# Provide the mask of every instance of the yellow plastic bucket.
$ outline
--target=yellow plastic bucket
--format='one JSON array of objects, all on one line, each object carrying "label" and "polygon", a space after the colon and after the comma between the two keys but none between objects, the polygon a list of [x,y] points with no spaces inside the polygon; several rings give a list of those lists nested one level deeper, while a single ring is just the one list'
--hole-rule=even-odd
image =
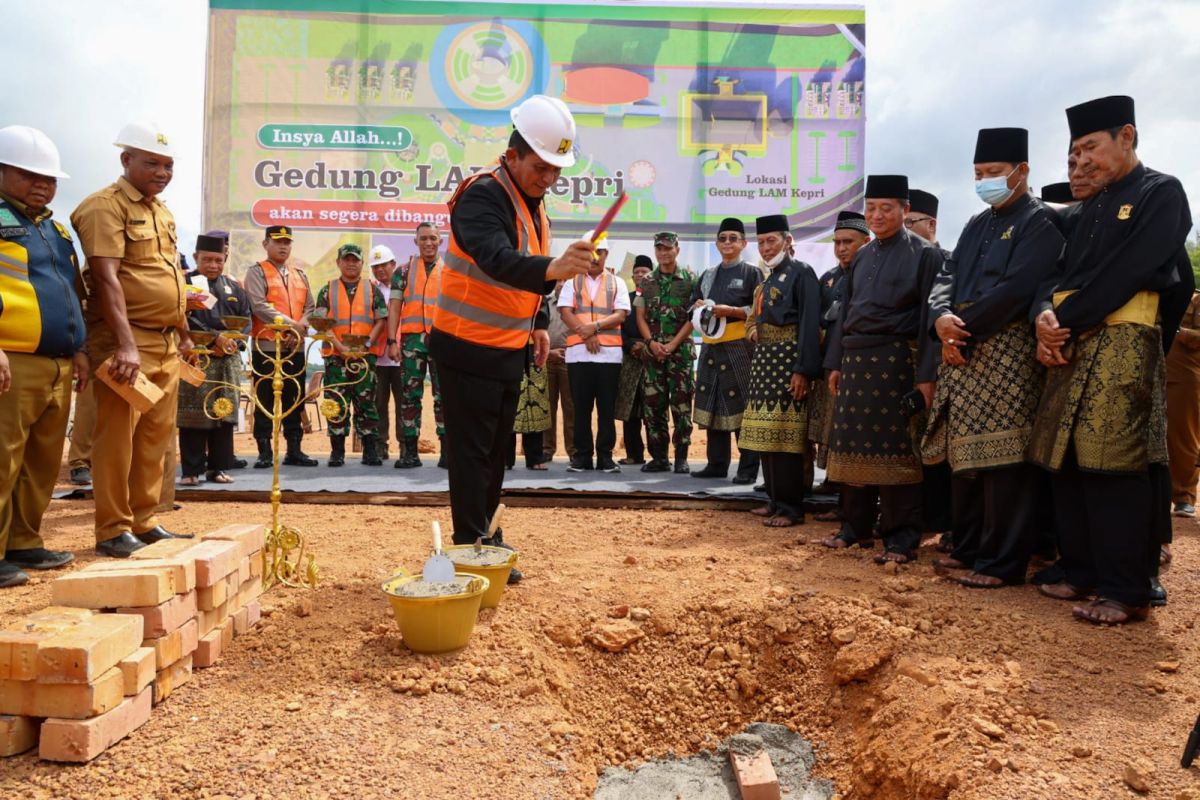
[{"label": "yellow plastic bucket", "polygon": [[458,545],[445,548],[445,553],[455,565],[456,573],[465,573],[477,575],[486,578],[490,581],[490,587],[484,594],[480,608],[494,608],[498,606],[505,589],[509,575],[518,562],[519,552],[493,546],[480,546],[484,552],[502,554],[508,557],[501,563],[490,565],[480,565],[461,563],[455,558],[457,553],[474,551],[475,545]]},{"label": "yellow plastic bucket", "polygon": [[401,597],[396,592],[404,585],[421,579],[421,575],[412,575],[402,570],[380,587],[387,596],[406,646],[414,652],[430,654],[449,652],[466,646],[473,632],[481,600],[489,587],[488,578],[470,574],[456,572],[456,578],[466,579],[466,591],[454,595],[434,597]]}]

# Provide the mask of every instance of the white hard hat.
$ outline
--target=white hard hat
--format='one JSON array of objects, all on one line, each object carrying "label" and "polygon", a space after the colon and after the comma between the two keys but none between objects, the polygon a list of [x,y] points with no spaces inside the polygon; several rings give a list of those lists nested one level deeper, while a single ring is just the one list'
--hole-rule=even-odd
[{"label": "white hard hat", "polygon": [[391,249],[385,245],[376,245],[370,250],[369,259],[369,266],[374,266],[396,260]]},{"label": "white hard hat", "polygon": [[576,135],[576,124],[570,111],[561,100],[543,95],[532,95],[509,113],[517,130],[538,156],[551,165],[559,167],[570,167],[575,163],[574,146]]},{"label": "white hard hat", "polygon": [[11,125],[0,129],[0,164],[5,164],[20,168],[39,175],[56,178],[67,178],[70,176],[62,171],[59,152],[57,148],[47,135],[38,129],[22,125]]},{"label": "white hard hat", "polygon": [[131,122],[124,126],[119,133],[114,145],[121,148],[132,148],[171,158],[175,156],[169,143],[169,139],[158,127],[155,123],[139,122]]}]

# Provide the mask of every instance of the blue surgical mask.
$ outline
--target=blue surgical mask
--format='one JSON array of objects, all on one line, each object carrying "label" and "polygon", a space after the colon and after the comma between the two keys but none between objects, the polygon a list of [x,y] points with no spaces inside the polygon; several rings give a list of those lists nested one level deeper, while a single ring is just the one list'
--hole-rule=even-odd
[{"label": "blue surgical mask", "polygon": [[976,193],[982,201],[991,206],[1001,205],[1011,197],[1015,190],[1008,186],[1008,180],[1018,167],[1007,175],[979,180],[975,182]]}]

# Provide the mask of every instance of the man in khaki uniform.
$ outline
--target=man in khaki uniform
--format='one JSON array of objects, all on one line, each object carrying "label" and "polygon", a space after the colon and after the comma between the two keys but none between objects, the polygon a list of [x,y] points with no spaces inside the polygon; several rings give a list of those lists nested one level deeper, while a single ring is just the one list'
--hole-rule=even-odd
[{"label": "man in khaki uniform", "polygon": [[1200,470],[1197,466],[1197,456],[1200,451],[1200,292],[1195,292],[1192,297],[1172,346],[1166,358],[1167,398],[1167,440],[1172,487],[1173,515],[1183,517],[1195,517],[1196,488]]},{"label": "man in khaki uniform", "polygon": [[171,181],[174,159],[167,137],[150,124],[133,123],[123,128],[118,138],[124,175],[111,185],[87,197],[70,217],[88,261],[92,287],[86,311],[88,352],[93,371],[111,357],[108,373],[118,384],[133,384],[140,373],[162,390],[164,396],[149,410],[140,414],[109,386],[98,380],[94,386],[98,422],[94,437],[93,483],[95,503],[96,553],[123,559],[149,543],[178,536],[160,527],[154,511],[159,504],[165,452],[174,439],[180,358],[191,354],[192,344],[186,327],[184,282],[177,266],[176,226],[172,214],[157,197]]}]

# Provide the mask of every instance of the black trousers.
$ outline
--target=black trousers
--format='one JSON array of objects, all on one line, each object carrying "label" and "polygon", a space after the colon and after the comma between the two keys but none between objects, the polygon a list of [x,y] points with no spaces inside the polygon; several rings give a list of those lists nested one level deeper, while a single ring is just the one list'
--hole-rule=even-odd
[{"label": "black trousers", "polygon": [[518,435],[522,438],[522,446],[526,467],[533,467],[543,462],[543,454],[544,432],[538,432],[518,434],[512,433],[505,454],[505,466],[510,469],[514,467],[516,462],[516,444]]},{"label": "black trousers", "polygon": [[841,489],[844,500],[843,511],[845,522],[843,529],[860,542],[872,539],[877,505],[879,510],[880,528],[885,547],[892,552],[913,553],[919,546],[922,534],[922,516],[923,508],[921,484],[890,486],[865,486],[859,487],[843,484]]},{"label": "black trousers", "polygon": [[924,531],[929,532],[941,533],[952,529],[952,495],[951,480],[952,472],[947,462],[932,466],[926,466],[923,470],[923,479],[922,484]]},{"label": "black trousers", "polygon": [[623,434],[626,457],[634,461],[643,461],[645,456],[645,449],[642,434],[642,420],[640,416],[635,416],[623,422]]},{"label": "black trousers", "polygon": [[954,476],[952,480],[953,513],[952,530],[954,545],[953,557],[974,569],[977,573],[998,578],[1012,584],[1023,584],[1034,543],[1034,522],[1036,514],[1037,469],[1026,463],[982,471],[970,476]]},{"label": "black trousers", "polygon": [[[732,458],[731,432],[708,429],[706,433],[707,437],[707,466],[727,473]],[[748,478],[752,480],[757,478],[762,457],[757,451],[740,450],[737,471],[737,476]],[[740,431],[735,431],[732,435],[740,440]]]},{"label": "black trousers", "polygon": [[[295,380],[284,379],[281,395],[281,408],[285,410],[297,401],[306,387],[305,360],[303,351],[298,349],[289,356],[284,363],[284,373],[297,376]],[[301,410],[299,405],[282,419],[282,428],[285,439],[302,439],[303,433],[301,418]],[[270,439],[272,435],[272,421],[256,407],[254,415],[253,435],[256,440]],[[273,391],[272,382],[269,378],[257,382],[256,392],[258,401],[264,408],[273,409]],[[252,369],[259,374],[270,374],[272,369],[271,362],[255,349],[252,353]]]},{"label": "black trousers", "polygon": [[1058,552],[1058,537],[1056,528],[1051,476],[1047,471],[1034,469],[1035,474],[1034,551],[1046,560],[1056,560]]},{"label": "black trousers", "polygon": [[1130,474],[1093,473],[1080,470],[1072,449],[1067,455],[1061,471],[1052,477],[1062,565],[1067,582],[1082,589],[1094,589],[1099,597],[1115,600],[1134,607],[1146,606],[1149,601],[1149,582],[1152,575],[1151,566],[1159,548],[1160,531],[1156,529],[1152,482],[1149,472]]},{"label": "black trousers", "polygon": [[[571,363],[567,365],[569,383],[575,410],[574,417],[574,443],[577,459],[587,462],[591,461],[594,455],[600,460],[611,460],[613,450],[616,444],[615,407],[621,368],[621,364],[591,363]],[[594,443],[591,427],[594,408],[597,416],[597,428]]]},{"label": "black trousers", "polygon": [[376,406],[379,417],[379,439],[386,448],[389,438],[389,403],[394,407],[394,424],[398,443],[403,445],[402,401],[404,386],[403,367],[399,365],[393,366],[380,366],[376,365]]},{"label": "black trousers", "polygon": [[803,455],[792,453],[762,453],[760,457],[771,508],[774,513],[800,521],[804,521],[803,501],[804,497],[803,480]]},{"label": "black trousers", "polygon": [[444,443],[449,473],[449,489],[455,544],[471,544],[487,533],[487,528],[499,502],[505,470],[506,455],[512,437],[521,384],[520,379],[505,381],[474,375],[440,363],[438,367],[445,421]]},{"label": "black trousers", "polygon": [[208,471],[226,470],[232,466],[234,455],[234,425],[230,423],[220,423],[210,429],[180,428],[179,433],[181,472],[184,477],[198,477]]}]

